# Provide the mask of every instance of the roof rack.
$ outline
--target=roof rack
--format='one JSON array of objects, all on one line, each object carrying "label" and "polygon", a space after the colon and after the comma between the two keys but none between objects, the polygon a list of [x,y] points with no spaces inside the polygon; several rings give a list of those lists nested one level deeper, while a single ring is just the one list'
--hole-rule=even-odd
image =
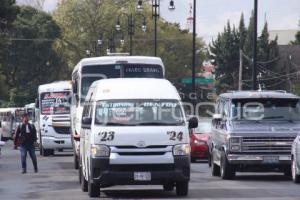
[{"label": "roof rack", "polygon": [[131,54],[127,53],[109,53],[106,55],[111,56],[128,56]]},{"label": "roof rack", "polygon": [[287,93],[287,91],[285,90],[229,90],[225,92],[229,93],[244,92],[276,92],[283,93]]}]

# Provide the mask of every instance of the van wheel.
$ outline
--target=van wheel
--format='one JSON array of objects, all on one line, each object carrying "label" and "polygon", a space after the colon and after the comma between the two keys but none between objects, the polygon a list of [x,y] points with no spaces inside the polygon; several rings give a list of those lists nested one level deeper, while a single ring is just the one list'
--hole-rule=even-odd
[{"label": "van wheel", "polygon": [[76,170],[80,168],[79,167],[78,157],[74,152],[74,157],[73,155],[74,159],[74,167]]},{"label": "van wheel", "polygon": [[231,180],[235,178],[235,169],[234,165],[229,164],[229,163],[226,157],[225,152],[222,152],[221,155],[221,161],[220,174],[222,179],[227,180]]},{"label": "van wheel", "polygon": [[88,183],[85,178],[83,174],[82,168],[80,166],[79,172],[80,170],[81,184],[81,188],[83,192],[87,192],[88,190]]},{"label": "van wheel", "polygon": [[81,183],[82,179],[81,170],[79,168],[78,173],[78,180],[81,185]]},{"label": "van wheel", "polygon": [[99,184],[91,183],[91,180],[89,180],[88,183],[88,193],[89,197],[99,197],[100,195],[100,186]]},{"label": "van wheel", "polygon": [[42,156],[46,157],[52,155],[54,155],[54,150],[52,149],[46,149],[42,148]]},{"label": "van wheel", "polygon": [[214,157],[212,153],[211,156],[211,170],[212,176],[220,176],[220,167],[218,165],[214,163]]},{"label": "van wheel", "polygon": [[174,189],[174,183],[167,183],[163,185],[163,187],[164,191],[173,191]]},{"label": "van wheel", "polygon": [[297,184],[300,183],[300,175],[297,174],[297,169],[296,171],[297,166],[296,161],[295,162],[294,158],[292,158],[291,170],[292,174],[292,178],[295,184],[296,182]]},{"label": "van wheel", "polygon": [[208,166],[211,167],[212,165],[211,158],[211,154],[209,152],[208,157]]},{"label": "van wheel", "polygon": [[177,196],[183,197],[181,196],[187,196],[188,194],[189,186],[189,182],[187,181],[178,181],[180,182],[176,182],[176,192]]}]

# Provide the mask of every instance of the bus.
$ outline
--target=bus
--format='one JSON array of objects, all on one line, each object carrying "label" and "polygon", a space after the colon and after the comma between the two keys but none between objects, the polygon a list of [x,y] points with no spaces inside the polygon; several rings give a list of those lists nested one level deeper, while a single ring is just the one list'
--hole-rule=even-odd
[{"label": "bus", "polygon": [[38,98],[36,107],[39,108],[39,114],[38,118],[39,124],[39,146],[41,156],[46,156],[53,155],[55,150],[71,149],[72,147],[71,141],[70,122],[70,108],[72,88],[71,81],[61,81],[48,84],[40,85],[38,89]]},{"label": "bus", "polygon": [[163,79],[165,76],[165,68],[161,59],[156,57],[136,56],[103,56],[105,57],[86,58],[81,60],[75,67],[72,74],[72,82],[73,92],[71,110],[71,124],[72,140],[74,155],[74,165],[75,169],[79,169],[79,152],[81,121],[83,106],[84,101],[90,86],[94,81],[102,79],[117,78],[156,78]]},{"label": "bus", "polygon": [[0,120],[1,124],[0,129],[1,134],[0,135],[1,138],[0,139],[2,141],[6,141],[13,138],[13,135],[17,126],[21,123],[22,116],[24,113],[25,112],[23,108],[0,108]]}]

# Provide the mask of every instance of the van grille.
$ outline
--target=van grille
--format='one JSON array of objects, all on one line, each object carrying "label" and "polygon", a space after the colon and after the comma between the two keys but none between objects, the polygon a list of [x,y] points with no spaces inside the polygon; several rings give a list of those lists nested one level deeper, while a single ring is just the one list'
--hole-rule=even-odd
[{"label": "van grille", "polygon": [[293,141],[294,141],[295,137],[243,137],[242,140],[242,152],[261,153],[273,153],[277,154],[282,153],[288,154],[291,153],[291,149]]},{"label": "van grille", "polygon": [[113,171],[127,171],[131,172],[148,171],[167,171],[175,169],[173,164],[145,164],[141,165],[137,164],[131,165],[131,164],[129,165],[110,165],[110,169]]},{"label": "van grille", "polygon": [[61,134],[70,134],[71,133],[70,128],[71,127],[53,127],[56,133]]}]

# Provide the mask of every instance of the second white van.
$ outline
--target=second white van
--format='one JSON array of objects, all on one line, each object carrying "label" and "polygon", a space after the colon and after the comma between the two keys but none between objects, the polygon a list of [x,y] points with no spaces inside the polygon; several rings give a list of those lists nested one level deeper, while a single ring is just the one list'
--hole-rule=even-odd
[{"label": "second white van", "polygon": [[81,136],[80,143],[80,176],[82,191],[88,191],[89,197],[95,197],[100,195],[100,188],[116,185],[162,185],[165,191],[172,191],[176,186],[176,192],[178,196],[186,196],[188,193],[188,187],[190,176],[190,156],[189,133],[188,128],[194,128],[198,126],[198,120],[193,118],[186,124],[183,108],[180,97],[176,89],[169,81],[161,79],[142,78],[137,79],[125,78],[123,79],[109,79],[97,81],[92,84],[88,92],[84,105],[82,120]]}]

